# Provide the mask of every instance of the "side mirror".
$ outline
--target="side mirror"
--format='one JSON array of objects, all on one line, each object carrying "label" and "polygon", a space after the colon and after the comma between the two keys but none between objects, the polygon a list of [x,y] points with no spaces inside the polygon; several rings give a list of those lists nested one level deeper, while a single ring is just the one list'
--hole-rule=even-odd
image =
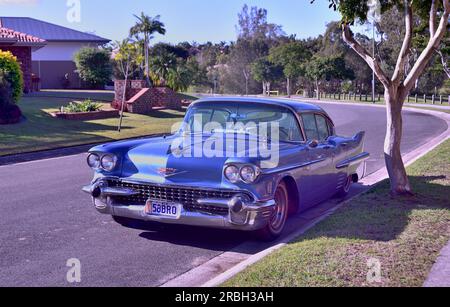
[{"label": "side mirror", "polygon": [[316,148],[320,145],[319,144],[318,140],[312,140],[308,142],[308,146],[311,148]]}]

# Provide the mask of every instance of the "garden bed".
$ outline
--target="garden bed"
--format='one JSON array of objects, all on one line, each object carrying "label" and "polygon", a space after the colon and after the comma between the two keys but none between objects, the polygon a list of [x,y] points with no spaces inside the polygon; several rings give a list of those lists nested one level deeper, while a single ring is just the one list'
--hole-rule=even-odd
[{"label": "garden bed", "polygon": [[50,113],[51,117],[67,120],[82,121],[95,120],[111,118],[118,117],[119,115],[119,111],[117,110],[98,110],[100,111],[86,112],[75,112],[71,113],[65,112],[64,113],[60,112],[54,112]]}]

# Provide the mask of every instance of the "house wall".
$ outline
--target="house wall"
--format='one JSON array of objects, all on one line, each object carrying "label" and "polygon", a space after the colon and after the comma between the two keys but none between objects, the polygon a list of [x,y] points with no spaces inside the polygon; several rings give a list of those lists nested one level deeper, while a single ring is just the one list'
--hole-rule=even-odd
[{"label": "house wall", "polygon": [[32,53],[33,61],[73,61],[74,56],[77,51],[84,47],[98,47],[97,44],[77,42],[48,42],[46,46]]},{"label": "house wall", "polygon": [[0,50],[5,51],[9,51],[16,56],[20,64],[23,75],[24,85],[24,92],[27,93],[31,91],[32,89],[31,66],[32,66],[31,61],[32,57],[31,52],[31,47],[19,46],[21,47],[15,46],[0,46]]},{"label": "house wall", "polygon": [[63,78],[67,73],[69,78],[69,83],[66,88],[81,88],[82,84],[81,80],[76,72],[76,64],[72,61],[32,61],[32,73],[40,78],[40,85],[41,89],[61,89],[65,88],[63,82]]},{"label": "house wall", "polygon": [[48,42],[46,46],[38,50],[33,52],[32,57],[33,61],[32,66],[32,70],[33,74],[39,77],[41,82],[40,84],[42,89],[59,89],[64,88],[63,81],[64,76],[68,73],[69,79],[68,88],[82,88],[82,83],[77,72],[75,72],[76,66],[73,60],[75,53],[84,47],[98,47],[98,44],[93,43],[71,42]]}]

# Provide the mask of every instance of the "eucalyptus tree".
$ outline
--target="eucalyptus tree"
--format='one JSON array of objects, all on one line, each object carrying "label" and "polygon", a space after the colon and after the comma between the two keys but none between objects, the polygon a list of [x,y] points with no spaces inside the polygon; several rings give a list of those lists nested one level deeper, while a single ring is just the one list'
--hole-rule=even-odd
[{"label": "eucalyptus tree", "polygon": [[[329,0],[330,7],[339,12],[342,18],[343,39],[357,54],[361,56],[374,72],[383,86],[387,112],[387,131],[385,139],[384,152],[386,164],[390,179],[391,195],[412,195],[412,190],[405,169],[401,154],[401,141],[403,132],[402,109],[406,98],[420,76],[424,71],[447,33],[448,21],[450,10],[450,0],[425,0],[421,1],[405,0],[389,0],[371,1],[372,7],[369,8],[367,0]],[[373,56],[363,45],[358,42],[351,30],[351,26],[356,22],[365,23],[368,19],[368,13],[374,12],[382,15],[394,6],[401,12],[404,23],[404,35],[393,73],[390,77],[383,68],[378,58]],[[421,23],[427,23],[428,31],[428,40],[425,47],[416,59],[411,57],[411,49],[414,30],[414,19],[419,19]]]},{"label": "eucalyptus tree", "polygon": [[142,12],[140,16],[134,15],[137,20],[136,24],[130,29],[130,35],[135,37],[142,38],[144,47],[143,53],[144,55],[144,71],[148,81],[149,81],[150,72],[149,63],[149,45],[150,41],[155,33],[165,35],[166,31],[165,26],[160,20],[160,16],[151,17]]},{"label": "eucalyptus tree", "polygon": [[315,54],[308,62],[305,67],[305,76],[315,83],[317,99],[320,99],[320,85],[319,87],[321,81],[329,81],[333,79],[344,80],[354,79],[354,72],[350,69],[346,67],[345,61],[343,57],[338,55],[336,56],[323,56],[319,54]]},{"label": "eucalyptus tree", "polygon": [[286,79],[286,83],[287,95],[290,96],[291,94],[291,83],[293,79],[304,75],[306,62],[310,59],[312,55],[304,42],[298,41],[292,41],[292,42],[275,47],[270,50],[269,60],[283,67],[283,72]]},{"label": "eucalyptus tree", "polygon": [[271,84],[276,81],[283,77],[283,68],[279,65],[272,63],[266,56],[257,60],[251,64],[251,72],[255,80],[262,83],[263,93],[265,96],[269,92],[270,94]]}]

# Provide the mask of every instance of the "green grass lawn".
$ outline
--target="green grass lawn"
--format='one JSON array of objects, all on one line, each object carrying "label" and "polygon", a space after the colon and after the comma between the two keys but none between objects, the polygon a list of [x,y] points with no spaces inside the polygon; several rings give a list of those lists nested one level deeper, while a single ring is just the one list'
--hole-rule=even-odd
[{"label": "green grass lawn", "polygon": [[[375,188],[344,205],[334,214],[314,227],[294,242],[275,252],[236,276],[224,285],[229,286],[397,286],[422,286],[441,249],[450,238],[450,139],[407,169],[416,196],[409,198],[392,199],[388,194],[388,181],[382,182]],[[366,278],[368,271],[367,260],[374,257],[381,262],[382,283],[368,283]]]},{"label": "green grass lawn", "polygon": [[[150,115],[125,114],[122,133],[117,132],[118,118],[88,121],[71,121],[52,118],[47,112],[56,111],[62,106],[76,99],[64,98],[58,98],[68,93],[52,93],[53,97],[23,97],[19,105],[27,120],[15,125],[0,126],[0,156],[42,150],[85,144],[96,143],[161,133],[166,133],[170,131],[173,124],[183,119],[184,112],[169,110],[156,111]],[[90,93],[84,93],[77,92],[69,96],[75,98],[97,98]],[[101,92],[102,97],[108,97],[108,93]]]}]

